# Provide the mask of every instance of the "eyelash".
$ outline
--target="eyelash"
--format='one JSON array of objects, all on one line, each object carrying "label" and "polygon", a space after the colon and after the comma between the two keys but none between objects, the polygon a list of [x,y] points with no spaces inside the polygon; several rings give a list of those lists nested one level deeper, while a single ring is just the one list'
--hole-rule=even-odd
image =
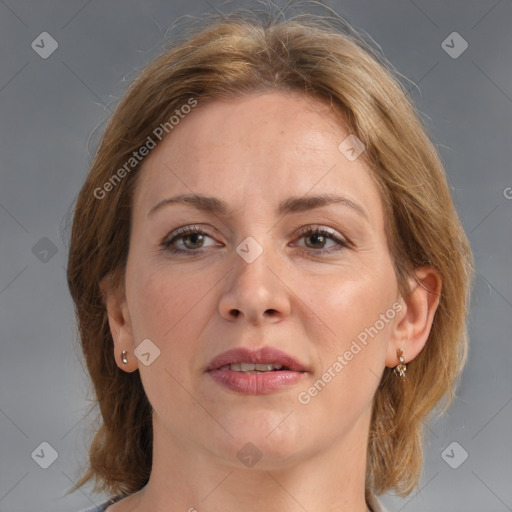
[{"label": "eyelash", "polygon": [[[178,229],[170,239],[168,238],[161,243],[162,250],[175,254],[181,254],[194,255],[202,252],[203,248],[187,250],[172,248],[171,245],[176,241],[189,235],[198,234],[206,235],[211,238],[213,238],[208,232],[196,226],[187,226]],[[340,246],[334,249],[332,248],[328,249],[322,248],[318,249],[304,248],[307,252],[311,252],[317,254],[334,253],[349,247],[350,243],[337,237],[336,234],[325,228],[306,226],[299,229],[301,238],[313,235],[323,235],[336,242]]]}]

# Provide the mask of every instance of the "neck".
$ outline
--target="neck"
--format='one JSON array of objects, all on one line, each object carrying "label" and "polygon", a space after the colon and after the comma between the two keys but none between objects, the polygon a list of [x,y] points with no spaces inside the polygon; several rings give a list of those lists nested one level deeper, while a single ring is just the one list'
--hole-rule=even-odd
[{"label": "neck", "polygon": [[135,511],[150,510],[157,512],[187,511],[192,512],[212,512],[220,509],[253,512],[264,510],[279,510],[283,512],[325,511],[368,512],[365,496],[366,452],[370,413],[369,409],[342,439],[326,443],[314,453],[302,454],[298,460],[291,455],[288,461],[267,461],[263,458],[251,468],[241,468],[230,460],[219,460],[219,456],[202,447],[186,443],[183,439],[178,439],[162,425],[155,414],[153,420],[154,439],[152,471],[148,483],[138,494]]}]

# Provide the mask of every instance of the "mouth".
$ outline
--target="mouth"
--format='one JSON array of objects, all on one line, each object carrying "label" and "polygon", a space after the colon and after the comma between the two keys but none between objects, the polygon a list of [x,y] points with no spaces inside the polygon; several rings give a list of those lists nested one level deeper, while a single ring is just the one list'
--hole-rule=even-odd
[{"label": "mouth", "polygon": [[246,348],[238,348],[230,350],[219,355],[214,358],[207,367],[206,371],[225,369],[242,372],[258,372],[281,371],[283,370],[299,372],[307,372],[306,367],[296,359],[288,354],[278,349],[266,346],[258,350],[253,350]]},{"label": "mouth", "polygon": [[255,395],[271,393],[297,383],[309,372],[304,365],[291,356],[277,349],[270,347],[265,347],[256,351],[245,348],[233,349],[223,353],[213,359],[205,371],[220,385],[230,390],[238,393]]},{"label": "mouth", "polygon": [[291,371],[291,369],[287,366],[275,363],[251,363],[243,362],[241,363],[234,363],[220,367],[219,370],[230,370],[240,372],[253,374],[258,373],[263,373],[275,371]]}]

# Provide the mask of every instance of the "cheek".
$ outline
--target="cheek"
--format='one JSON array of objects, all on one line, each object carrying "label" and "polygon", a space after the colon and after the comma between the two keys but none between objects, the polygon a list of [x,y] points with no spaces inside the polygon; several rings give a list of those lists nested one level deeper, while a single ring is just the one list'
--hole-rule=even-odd
[{"label": "cheek", "polygon": [[139,369],[149,396],[161,395],[161,382],[166,382],[171,389],[180,396],[178,382],[187,385],[191,378],[190,369],[196,367],[198,363],[199,341],[201,334],[216,311],[212,293],[218,278],[202,273],[200,279],[193,275],[185,275],[167,266],[158,265],[145,270],[141,265],[138,272],[132,275],[130,310],[135,312],[132,316],[132,325],[136,345],[146,338],[152,340],[160,351],[160,356],[147,368],[139,364]]},{"label": "cheek", "polygon": [[[327,419],[322,436],[323,442],[329,442],[350,431],[360,418],[368,414],[384,368],[386,351],[393,320],[393,286],[381,279],[377,284],[375,278],[342,281],[337,288],[315,298],[317,304],[322,304],[319,316],[330,328],[308,334],[315,347],[318,363],[318,371],[309,381],[307,385],[297,391],[297,408],[304,418],[322,418]],[[387,313],[386,322],[380,318]]]},{"label": "cheek", "polygon": [[[213,286],[206,280],[187,280],[168,269],[157,267],[145,270],[141,265],[137,272],[132,274],[131,282],[126,284],[129,294],[131,317],[135,345],[146,339],[150,339],[160,350],[159,356],[148,366],[139,363],[140,375],[146,394],[154,409],[161,415],[171,417],[177,407],[190,407],[190,397],[184,389],[190,389],[190,368],[197,363],[198,339],[202,330],[212,313],[206,292]],[[190,413],[200,417],[201,410]]]},{"label": "cheek", "polygon": [[[313,313],[322,321],[324,328],[324,342],[320,344],[328,352],[341,349],[348,343],[366,329],[374,325],[385,312],[390,309],[396,297],[397,290],[392,269],[359,269],[349,268],[335,276],[307,279],[303,287],[303,293],[305,297],[309,297],[308,304]],[[388,331],[381,326],[379,330]]]},{"label": "cheek", "polygon": [[141,265],[136,273],[132,274],[131,289],[131,310],[136,311],[132,324],[139,337],[152,337],[159,343],[168,343],[169,339],[176,338],[176,333],[183,329],[185,324],[189,326],[194,323],[190,321],[192,317],[196,318],[197,314],[203,312],[205,306],[203,300],[208,289],[208,282],[203,279],[185,279],[176,272],[168,268],[157,267],[145,270]]},{"label": "cheek", "polygon": [[355,402],[363,404],[370,399],[378,384],[384,364],[388,343],[394,322],[395,311],[392,307],[396,299],[396,283],[390,264],[388,268],[381,268],[370,271],[348,274],[337,279],[335,285],[331,283],[321,291],[316,287],[311,286],[305,293],[311,297],[311,307],[321,322],[310,323],[308,335],[314,342],[320,375],[320,382],[317,387],[326,402],[338,405],[346,405]]}]

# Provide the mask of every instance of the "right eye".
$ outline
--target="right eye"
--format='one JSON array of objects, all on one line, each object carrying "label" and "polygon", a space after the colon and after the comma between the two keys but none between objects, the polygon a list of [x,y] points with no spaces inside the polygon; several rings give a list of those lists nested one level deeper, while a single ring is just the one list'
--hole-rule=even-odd
[{"label": "right eye", "polygon": [[[186,226],[181,228],[180,228],[169,235],[161,244],[163,250],[173,253],[181,253],[196,254],[203,251],[205,238],[212,238],[206,231],[196,226]],[[176,247],[181,243],[182,248]],[[219,244],[211,244],[215,246]]]}]

